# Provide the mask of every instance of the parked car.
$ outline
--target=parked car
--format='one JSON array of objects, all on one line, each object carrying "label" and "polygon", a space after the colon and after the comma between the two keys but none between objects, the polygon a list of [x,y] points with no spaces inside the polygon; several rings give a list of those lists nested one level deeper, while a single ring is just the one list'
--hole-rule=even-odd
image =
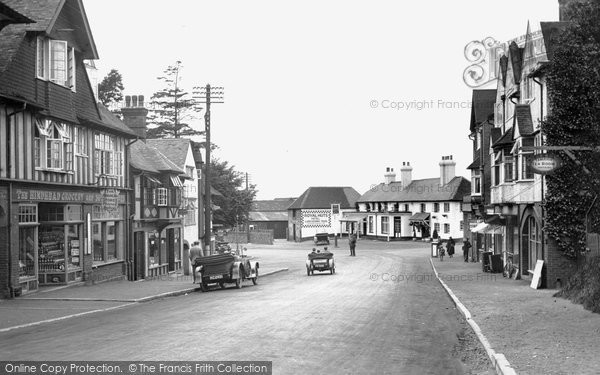
[{"label": "parked car", "polygon": [[313,239],[316,246],[323,245],[328,245],[330,244],[329,239],[329,234],[327,233],[319,233],[315,234]]},{"label": "parked car", "polygon": [[317,252],[313,248],[313,252],[309,253],[306,262],[307,276],[313,275],[315,270],[322,272],[328,271],[332,274],[336,273],[335,272],[335,263],[333,253],[329,252],[326,247],[323,252]]},{"label": "parked car", "polygon": [[221,288],[225,288],[225,284],[230,283],[235,283],[236,288],[241,288],[243,280],[251,280],[255,286],[258,281],[258,275],[259,263],[255,261],[251,261],[246,255],[240,255],[229,252],[225,253],[196,258],[193,266],[194,272],[194,283],[199,283],[202,291],[208,291],[209,284],[218,284]]}]

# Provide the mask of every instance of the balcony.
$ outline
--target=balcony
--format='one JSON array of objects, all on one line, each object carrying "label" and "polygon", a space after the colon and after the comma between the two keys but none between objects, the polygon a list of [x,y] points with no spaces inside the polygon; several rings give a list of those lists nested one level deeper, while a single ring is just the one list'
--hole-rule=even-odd
[{"label": "balcony", "polygon": [[516,204],[521,203],[526,203],[541,202],[541,186],[534,181],[536,180],[521,180],[513,182],[491,187],[491,204],[514,203]]}]

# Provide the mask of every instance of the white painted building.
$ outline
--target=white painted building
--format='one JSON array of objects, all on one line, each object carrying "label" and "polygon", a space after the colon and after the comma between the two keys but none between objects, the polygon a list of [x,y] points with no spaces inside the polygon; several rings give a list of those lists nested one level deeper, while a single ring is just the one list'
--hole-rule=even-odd
[{"label": "white painted building", "polygon": [[455,176],[455,163],[451,156],[444,156],[440,164],[440,177],[417,180],[412,180],[412,167],[409,162],[404,162],[401,168],[401,181],[396,181],[396,175],[392,168],[387,168],[384,182],[374,186],[357,200],[358,206],[358,214],[353,215],[355,221],[359,223],[360,234],[370,237],[390,240],[406,238],[430,238],[435,230],[443,240],[451,237],[455,239],[462,239],[464,223],[461,204],[464,195],[470,195],[470,182],[465,178]]}]

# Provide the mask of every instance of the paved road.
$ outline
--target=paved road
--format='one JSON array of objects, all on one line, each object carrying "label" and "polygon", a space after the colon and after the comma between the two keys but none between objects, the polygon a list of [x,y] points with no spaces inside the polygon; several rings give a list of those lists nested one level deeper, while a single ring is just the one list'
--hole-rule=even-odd
[{"label": "paved road", "polygon": [[390,244],[360,241],[356,257],[349,257],[346,251],[334,251],[337,267],[335,276],[325,273],[307,277],[304,265],[308,245],[282,250],[249,249],[250,255],[258,256],[262,261],[287,265],[291,270],[261,279],[256,287],[248,281],[241,290],[232,288],[163,299],[121,309],[0,334],[0,357],[6,360],[272,360],[275,374],[461,374],[466,370],[454,354],[463,325],[452,303],[433,276],[428,260],[428,247],[422,244],[408,243]]}]

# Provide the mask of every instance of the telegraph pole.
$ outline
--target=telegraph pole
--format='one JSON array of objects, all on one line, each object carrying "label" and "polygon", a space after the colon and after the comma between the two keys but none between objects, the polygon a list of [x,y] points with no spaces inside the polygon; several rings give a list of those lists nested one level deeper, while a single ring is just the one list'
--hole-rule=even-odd
[{"label": "telegraph pole", "polygon": [[211,234],[212,215],[211,192],[210,162],[211,158],[211,143],[210,132],[211,128],[210,107],[211,103],[223,103],[224,93],[223,87],[211,87],[209,83],[204,87],[195,88],[197,91],[198,89],[196,99],[201,103],[206,103],[206,111],[204,116],[205,122],[206,155],[205,166],[205,181],[204,188],[205,192],[204,199],[204,249],[212,254],[211,242],[212,232]]}]

